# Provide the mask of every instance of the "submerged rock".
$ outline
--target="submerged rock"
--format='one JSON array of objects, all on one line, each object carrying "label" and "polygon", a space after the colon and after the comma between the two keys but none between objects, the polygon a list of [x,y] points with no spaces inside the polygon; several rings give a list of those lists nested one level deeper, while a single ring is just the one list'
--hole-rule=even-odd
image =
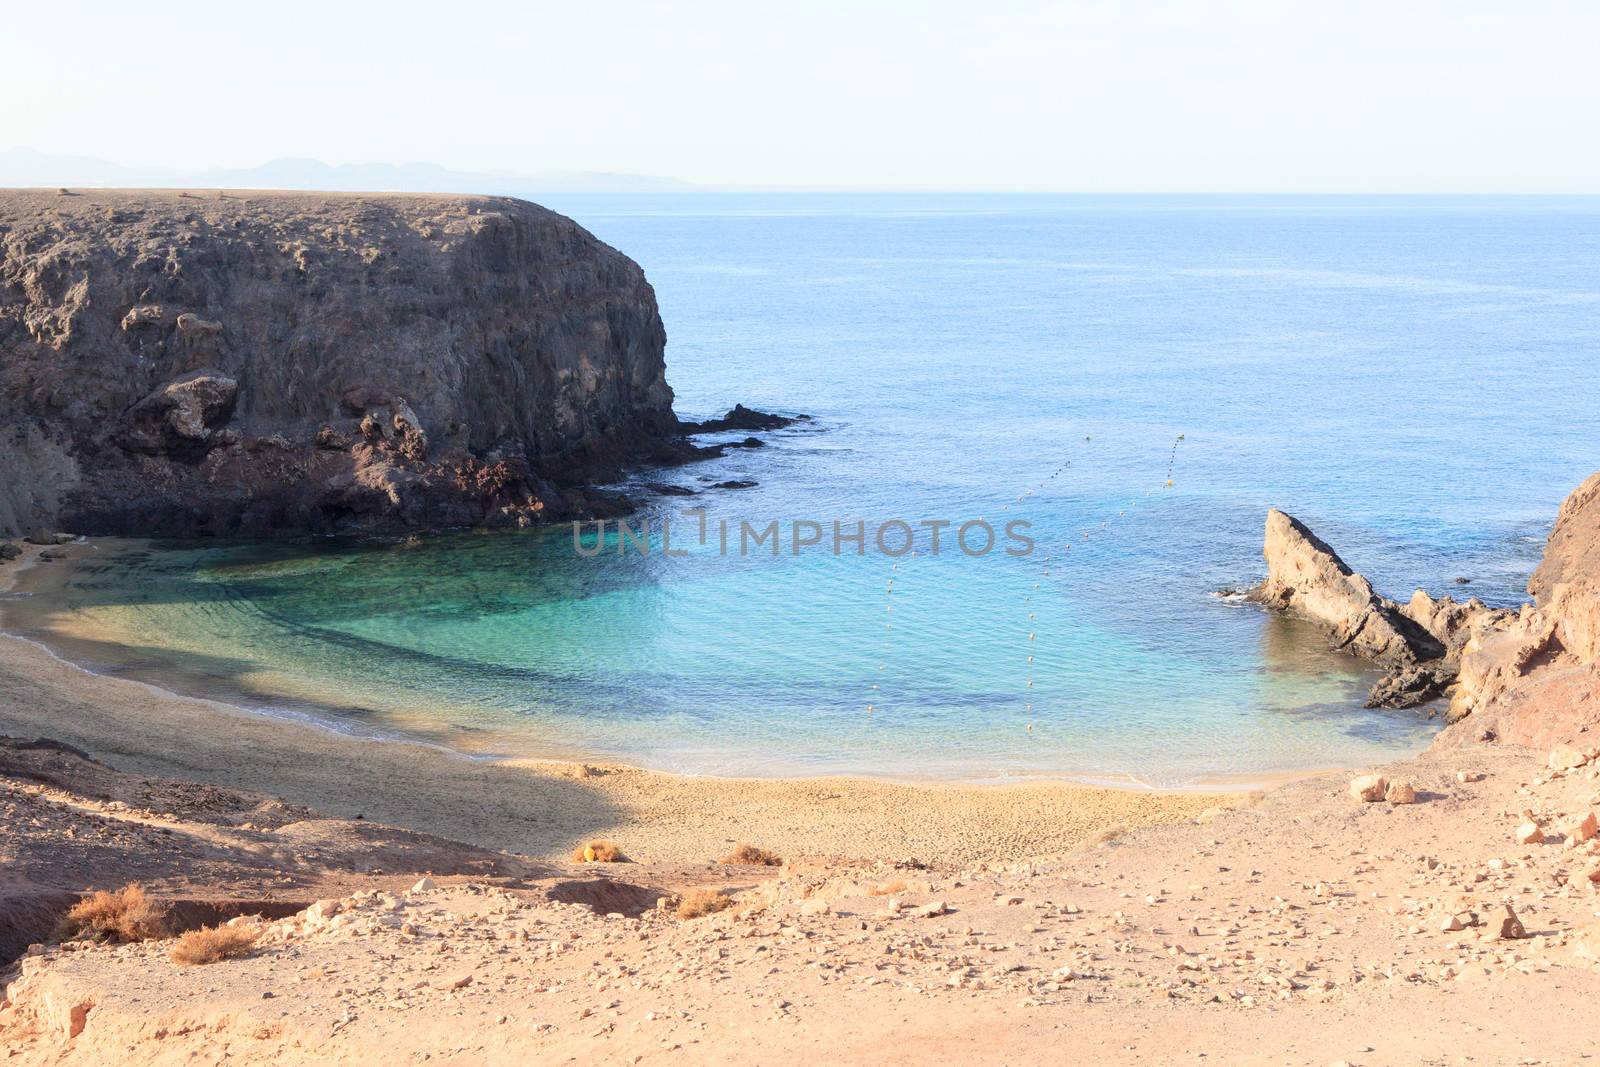
[{"label": "submerged rock", "polygon": [[1415,707],[1445,695],[1457,676],[1454,667],[1438,660],[1435,664],[1398,667],[1379,679],[1370,690],[1364,705],[1369,708],[1404,708]]}]

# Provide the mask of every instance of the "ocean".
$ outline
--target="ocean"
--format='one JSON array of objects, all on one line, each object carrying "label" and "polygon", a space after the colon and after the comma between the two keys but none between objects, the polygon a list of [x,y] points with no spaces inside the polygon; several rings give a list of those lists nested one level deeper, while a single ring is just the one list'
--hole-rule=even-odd
[{"label": "ocean", "polygon": [[[1305,626],[1214,595],[1260,578],[1264,512],[1278,506],[1306,522],[1382,591],[1403,601],[1413,589],[1518,604],[1561,499],[1600,463],[1600,200],[1581,198],[1080,197],[977,195],[676,194],[545,199],[644,265],[668,325],[668,374],[681,416],[707,418],[735,404],[814,417],[724,458],[676,470],[640,472],[626,487],[669,481],[699,495],[648,497],[655,551],[576,553],[571,530],[446,534],[408,542],[103,544],[92,562],[8,605],[8,623],[90,666],[378,737],[415,737],[473,754],[613,759],[666,770],[729,775],[850,774],[981,780],[1043,775],[1168,786],[1220,783],[1402,756],[1427,744],[1440,708],[1378,712],[1360,707],[1374,673]],[[780,550],[719,551],[721,521],[780,527]],[[959,526],[979,519],[1000,533],[993,551],[971,555],[950,544]],[[915,552],[893,557],[873,545],[872,531],[898,521],[916,531]],[[832,547],[833,523],[866,523],[867,551]],[[1034,551],[1007,555],[1004,524],[1021,520]],[[817,522],[822,543],[793,552],[794,522]],[[711,535],[701,546],[691,508],[704,508]],[[938,554],[925,520],[949,521]],[[661,552],[663,518],[683,556]]]}]

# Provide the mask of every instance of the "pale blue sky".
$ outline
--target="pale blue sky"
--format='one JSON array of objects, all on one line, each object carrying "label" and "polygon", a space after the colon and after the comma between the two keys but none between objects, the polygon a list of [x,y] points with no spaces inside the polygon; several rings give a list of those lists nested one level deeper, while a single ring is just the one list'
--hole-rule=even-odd
[{"label": "pale blue sky", "polygon": [[184,169],[246,166],[289,155],[340,163],[424,161],[475,171],[607,170],[666,175],[708,184],[1087,191],[1600,191],[1600,2],[1420,0],[1030,2],[1026,0],[764,3],[753,0],[616,0],[607,3],[453,2],[61,2],[9,4],[0,25],[0,144]]}]

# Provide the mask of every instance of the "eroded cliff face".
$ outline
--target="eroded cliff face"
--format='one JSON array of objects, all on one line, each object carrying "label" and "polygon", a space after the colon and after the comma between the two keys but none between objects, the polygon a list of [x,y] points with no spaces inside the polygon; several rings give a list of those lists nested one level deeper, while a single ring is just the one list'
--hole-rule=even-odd
[{"label": "eroded cliff face", "polygon": [[1534,601],[1517,613],[1475,629],[1463,649],[1459,682],[1453,694],[1449,714],[1454,724],[1439,737],[1442,746],[1485,739],[1544,748],[1568,742],[1592,748],[1600,743],[1600,476],[1599,472],[1582,483],[1563,503],[1541,562],[1528,584]]},{"label": "eroded cliff face", "polygon": [[588,511],[582,482],[625,463],[667,457],[682,448],[663,366],[665,335],[652,290],[638,266],[563,216],[511,198],[340,194],[14,191],[0,194],[0,528],[60,527],[83,533],[218,534],[522,522]]},{"label": "eroded cliff face", "polygon": [[1562,505],[1540,565],[1528,583],[1534,601],[1516,610],[1489,608],[1476,598],[1460,603],[1448,597],[1434,599],[1419,589],[1405,606],[1381,596],[1303,524],[1277,510],[1268,513],[1264,551],[1270,576],[1247,595],[1267,607],[1295,613],[1322,625],[1337,646],[1390,669],[1375,687],[1368,704],[1403,707],[1448,694],[1450,723],[1435,743],[1444,747],[1478,741],[1496,741],[1545,749],[1568,743],[1586,751],[1600,746],[1600,476],[1598,472],[1578,487]]}]

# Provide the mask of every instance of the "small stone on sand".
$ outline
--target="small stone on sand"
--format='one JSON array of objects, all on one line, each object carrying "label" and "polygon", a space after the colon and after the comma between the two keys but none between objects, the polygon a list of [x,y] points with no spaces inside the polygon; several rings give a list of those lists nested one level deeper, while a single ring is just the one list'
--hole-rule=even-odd
[{"label": "small stone on sand", "polygon": [[1350,792],[1353,798],[1364,802],[1373,803],[1383,801],[1388,787],[1387,779],[1380,775],[1374,774],[1368,774],[1352,779],[1349,786]]},{"label": "small stone on sand", "polygon": [[1551,752],[1548,758],[1548,766],[1554,770],[1571,770],[1582,766],[1589,761],[1588,755],[1575,747],[1568,745],[1558,745]]}]

